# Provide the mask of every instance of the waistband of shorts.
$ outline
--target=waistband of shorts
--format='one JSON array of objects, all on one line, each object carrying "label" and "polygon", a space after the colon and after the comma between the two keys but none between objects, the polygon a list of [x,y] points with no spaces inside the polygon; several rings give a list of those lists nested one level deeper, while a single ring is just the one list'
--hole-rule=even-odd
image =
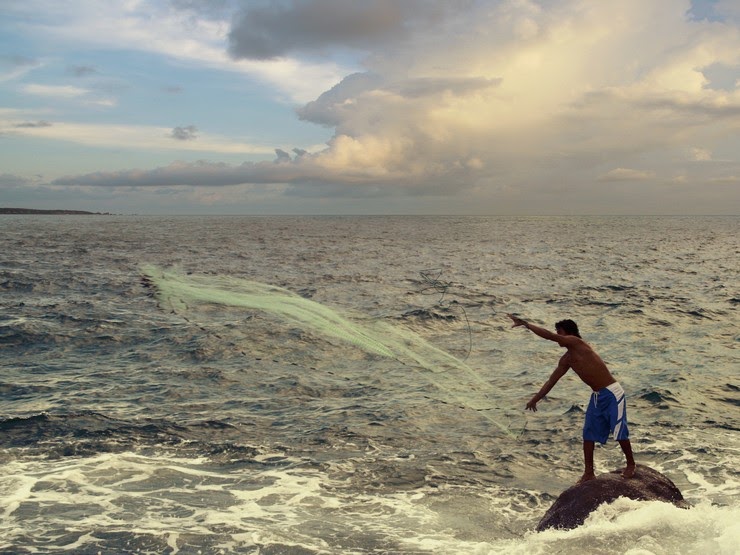
[{"label": "waistband of shorts", "polygon": [[618,399],[626,394],[625,393],[622,387],[619,382],[615,382],[600,390],[606,389],[615,395]]},{"label": "waistband of shorts", "polygon": [[625,393],[622,387],[619,382],[615,382],[597,391],[592,391],[592,395],[598,396],[601,393],[608,390],[617,397],[622,397]]}]

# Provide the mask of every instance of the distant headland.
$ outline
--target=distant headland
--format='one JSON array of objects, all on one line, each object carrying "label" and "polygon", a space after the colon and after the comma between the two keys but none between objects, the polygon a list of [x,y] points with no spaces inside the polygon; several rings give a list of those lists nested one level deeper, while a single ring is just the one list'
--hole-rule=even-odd
[{"label": "distant headland", "polygon": [[25,215],[112,215],[109,213],[91,212],[87,211],[73,210],[63,210],[59,209],[53,210],[45,210],[22,208],[6,208],[0,207],[0,215],[4,214]]}]

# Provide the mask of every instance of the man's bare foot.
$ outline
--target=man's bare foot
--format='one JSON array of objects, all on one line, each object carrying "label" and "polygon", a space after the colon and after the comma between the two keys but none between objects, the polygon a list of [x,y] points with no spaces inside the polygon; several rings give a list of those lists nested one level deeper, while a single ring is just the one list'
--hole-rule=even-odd
[{"label": "man's bare foot", "polygon": [[577,484],[579,484],[595,479],[596,476],[595,476],[594,472],[590,472],[586,471],[578,481]]},{"label": "man's bare foot", "polygon": [[622,473],[622,477],[626,479],[628,479],[634,477],[636,469],[636,465],[634,463],[632,464],[628,464],[625,468]]}]

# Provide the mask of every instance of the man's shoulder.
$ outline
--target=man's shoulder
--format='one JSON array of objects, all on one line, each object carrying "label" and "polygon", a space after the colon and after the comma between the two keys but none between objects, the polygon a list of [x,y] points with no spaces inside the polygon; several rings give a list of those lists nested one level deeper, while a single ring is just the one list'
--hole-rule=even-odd
[{"label": "man's shoulder", "polygon": [[565,356],[579,359],[583,356],[588,356],[587,353],[593,353],[594,351],[590,344],[580,338],[573,336],[569,336],[567,343],[562,344],[567,350]]},{"label": "man's shoulder", "polygon": [[574,335],[566,335],[564,336],[560,336],[560,341],[561,345],[569,349],[579,349],[585,347],[590,348],[589,344],[579,337]]}]

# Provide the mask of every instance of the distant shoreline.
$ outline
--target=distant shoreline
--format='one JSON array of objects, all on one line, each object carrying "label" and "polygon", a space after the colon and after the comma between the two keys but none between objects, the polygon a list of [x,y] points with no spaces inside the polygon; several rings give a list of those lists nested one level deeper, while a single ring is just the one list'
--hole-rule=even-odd
[{"label": "distant shoreline", "polygon": [[17,215],[110,215],[110,213],[91,212],[78,210],[62,210],[58,209],[54,210],[45,210],[22,208],[4,208],[0,207],[0,215],[6,214]]}]

